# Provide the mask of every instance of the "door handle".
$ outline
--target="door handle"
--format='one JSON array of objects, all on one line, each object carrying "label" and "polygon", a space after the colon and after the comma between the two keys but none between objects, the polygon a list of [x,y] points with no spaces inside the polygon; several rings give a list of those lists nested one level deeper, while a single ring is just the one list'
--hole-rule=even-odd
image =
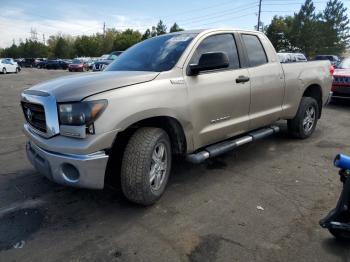
[{"label": "door handle", "polygon": [[244,83],[250,81],[250,78],[246,76],[241,75],[241,77],[240,75],[237,79],[236,77],[236,83]]}]

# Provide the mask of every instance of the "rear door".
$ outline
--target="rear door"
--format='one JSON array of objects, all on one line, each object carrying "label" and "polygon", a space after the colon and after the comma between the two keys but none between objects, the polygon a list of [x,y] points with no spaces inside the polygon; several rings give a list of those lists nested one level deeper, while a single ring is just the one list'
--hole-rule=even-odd
[{"label": "rear door", "polygon": [[[248,70],[242,67],[240,61],[235,38],[232,33],[218,33],[204,36],[195,47],[194,51],[190,54],[189,59],[184,69],[184,78],[188,87],[189,99],[189,106],[194,132],[193,138],[194,146],[197,148],[222,140],[247,131],[249,123],[250,85],[249,81],[236,83],[236,79],[242,76],[248,77]],[[197,64],[201,55],[209,52],[223,52],[229,57],[229,67],[224,69],[205,71],[195,76],[186,75],[189,64]]]},{"label": "rear door", "polygon": [[254,129],[268,125],[276,121],[281,117],[284,92],[284,74],[280,62],[276,59],[269,58],[265,49],[271,47],[263,45],[259,35],[244,33],[241,34],[242,43],[245,48],[249,69],[248,67],[251,87],[251,103],[249,112],[250,120],[249,128]]},{"label": "rear door", "polygon": [[11,69],[11,72],[16,72],[16,63],[15,65],[12,61],[8,61],[8,64]]},{"label": "rear door", "polygon": [[11,72],[15,72],[15,70],[16,72],[15,67],[9,60],[5,59],[3,61],[4,66],[6,69],[6,71],[10,73]]}]

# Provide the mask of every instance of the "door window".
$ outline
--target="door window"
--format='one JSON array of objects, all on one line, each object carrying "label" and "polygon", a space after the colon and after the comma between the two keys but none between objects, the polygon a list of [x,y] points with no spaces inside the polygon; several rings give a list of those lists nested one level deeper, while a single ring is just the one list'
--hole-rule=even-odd
[{"label": "door window", "polygon": [[203,40],[197,48],[192,57],[189,64],[198,64],[201,55],[205,53],[212,52],[223,52],[228,56],[229,60],[229,66],[228,68],[232,69],[236,69],[240,67],[237,49],[236,44],[234,38],[232,34],[221,34],[217,35],[210,36]]},{"label": "door window", "polygon": [[248,59],[251,67],[259,66],[260,65],[265,64],[268,62],[266,54],[264,49],[260,41],[257,36],[253,35],[243,34],[242,39],[246,48]]}]

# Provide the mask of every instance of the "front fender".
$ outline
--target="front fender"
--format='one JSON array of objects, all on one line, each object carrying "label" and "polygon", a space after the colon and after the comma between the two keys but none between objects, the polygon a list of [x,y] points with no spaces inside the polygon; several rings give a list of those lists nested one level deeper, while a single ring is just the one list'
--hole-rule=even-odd
[{"label": "front fender", "polygon": [[193,150],[192,134],[193,128],[192,123],[186,119],[186,117],[171,109],[167,108],[153,108],[151,109],[143,110],[128,116],[124,119],[120,121],[116,127],[119,131],[123,131],[141,121],[157,117],[168,117],[177,120],[180,124],[184,132],[186,138],[187,144],[187,149],[191,151]]}]

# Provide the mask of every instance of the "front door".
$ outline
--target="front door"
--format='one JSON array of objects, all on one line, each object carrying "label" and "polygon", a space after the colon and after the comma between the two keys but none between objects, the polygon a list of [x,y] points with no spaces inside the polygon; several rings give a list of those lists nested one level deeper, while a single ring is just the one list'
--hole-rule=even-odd
[{"label": "front door", "polygon": [[[203,39],[195,49],[189,62],[184,70],[185,80],[188,87],[189,99],[189,105],[194,132],[194,145],[196,149],[219,141],[247,131],[249,123],[250,89],[250,82],[235,83],[240,76],[248,77],[248,70],[241,68],[235,40],[233,34],[227,33],[222,34],[211,35]],[[210,52],[223,52],[229,57],[229,67],[224,69],[205,71],[195,76],[188,76],[185,71],[189,64],[197,64],[201,55]]]}]

